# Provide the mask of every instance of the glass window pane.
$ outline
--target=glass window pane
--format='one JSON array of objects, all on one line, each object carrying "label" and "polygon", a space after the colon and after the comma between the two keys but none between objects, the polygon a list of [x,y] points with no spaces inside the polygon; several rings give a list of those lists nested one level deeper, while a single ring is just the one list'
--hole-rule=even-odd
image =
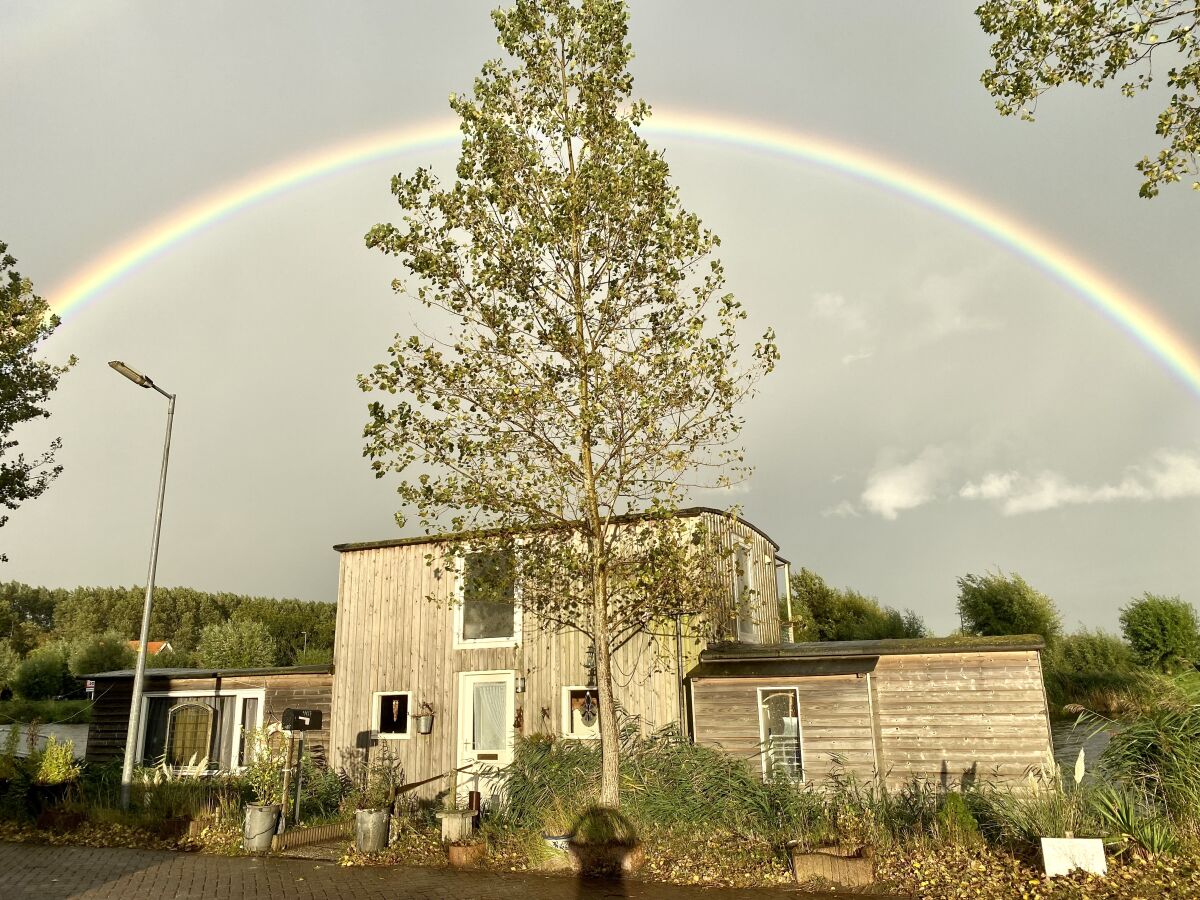
[{"label": "glass window pane", "polygon": [[247,765],[249,761],[250,745],[250,735],[256,729],[258,710],[258,698],[248,698],[244,700],[238,752],[238,765]]},{"label": "glass window pane", "polygon": [[763,760],[765,774],[769,777],[777,773],[795,779],[802,778],[802,761],[799,728],[799,702],[798,691],[794,689],[764,691],[760,696],[761,713],[764,739]]},{"label": "glass window pane", "polygon": [[463,640],[475,640],[513,637],[515,632],[515,576],[513,555],[507,551],[487,551],[467,554],[463,561],[464,578],[463,591]]},{"label": "glass window pane", "polygon": [[214,710],[210,707],[193,704],[183,704],[173,708],[169,713],[166,759],[170,766],[185,766],[196,765],[208,759],[212,733],[213,716]]},{"label": "glass window pane", "polygon": [[504,680],[496,682],[478,682],[473,685],[473,733],[474,749],[478,751],[503,751],[506,746],[506,700],[507,684]]},{"label": "glass window pane", "polygon": [[407,734],[409,718],[409,698],[407,693],[380,694],[378,715],[379,729],[380,734]]}]

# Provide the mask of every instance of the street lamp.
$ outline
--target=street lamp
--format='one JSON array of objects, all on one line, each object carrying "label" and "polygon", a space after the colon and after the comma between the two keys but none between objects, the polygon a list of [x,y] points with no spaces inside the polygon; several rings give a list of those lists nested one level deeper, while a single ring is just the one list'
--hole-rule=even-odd
[{"label": "street lamp", "polygon": [[126,378],[143,388],[151,388],[168,398],[168,409],[166,434],[162,459],[149,566],[133,686],[121,784],[121,799],[122,809],[129,806],[136,745],[140,722],[149,629],[151,617],[153,590],[155,578],[172,427],[176,396],[161,389],[147,376],[143,375],[120,361],[111,361],[108,365]]}]

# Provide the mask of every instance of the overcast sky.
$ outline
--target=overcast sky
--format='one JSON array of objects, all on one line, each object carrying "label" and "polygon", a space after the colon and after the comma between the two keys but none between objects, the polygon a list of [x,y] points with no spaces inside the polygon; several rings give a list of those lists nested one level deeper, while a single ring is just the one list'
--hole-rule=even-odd
[{"label": "overcast sky", "polygon": [[[749,407],[745,442],[758,472],[736,501],[796,565],[923,615],[937,632],[955,627],[956,577],[995,568],[1018,572],[1058,602],[1067,625],[1115,626],[1119,606],[1146,590],[1197,599],[1200,558],[1200,402],[1126,333],[1044,272],[961,223],[894,194],[811,165],[690,141],[662,142],[685,203],[721,235],[729,283],[752,313],[751,334],[774,324],[784,361]],[[395,537],[393,488],[374,479],[360,454],[366,400],[354,382],[410,324],[410,312],[388,287],[399,267],[362,245],[370,225],[399,218],[388,189],[390,175],[428,163],[451,175],[451,147],[363,165],[294,189],[217,223],[143,266],[65,322],[45,353],[81,359],[52,401],[53,418],[19,433],[27,448],[61,434],[64,474],[45,496],[15,512],[0,537],[10,560],[0,578],[54,586],[132,584],[144,581],[166,402],[116,377],[105,362],[122,358],[179,395],[158,582],[162,584],[329,601],[337,595],[336,542]],[[0,235],[44,297],[108,248],[191,200],[271,165],[357,136],[445,117],[447,93],[468,89],[483,60],[497,53],[486,2],[240,3],[7,0],[0,8]],[[1111,91],[1065,90],[1042,100],[1036,125],[998,117],[979,81],[988,45],[966,3],[642,2],[631,5],[637,93],[659,108],[733,116],[846,143],[945,182],[1033,227],[1139,297],[1193,346],[1200,341],[1196,245],[1200,198],[1183,186],[1140,201],[1135,160],[1156,149],[1157,96],[1127,102]]]}]

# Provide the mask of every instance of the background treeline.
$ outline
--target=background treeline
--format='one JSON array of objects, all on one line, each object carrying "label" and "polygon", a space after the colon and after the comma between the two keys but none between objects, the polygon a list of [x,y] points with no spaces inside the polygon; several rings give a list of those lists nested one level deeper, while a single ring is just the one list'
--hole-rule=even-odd
[{"label": "background treeline", "polygon": [[[923,619],[912,610],[899,611],[850,588],[836,588],[829,585],[816,573],[804,568],[791,579],[791,619],[793,639],[799,641],[871,640],[897,638],[917,638],[929,636]],[[786,604],[781,604],[780,619],[786,625],[789,617]]]},{"label": "background treeline", "polygon": [[[79,689],[77,675],[132,667],[135,657],[127,642],[139,636],[144,587],[84,587],[56,590],[7,581],[0,584],[0,685],[23,699],[42,699],[72,694]],[[331,661],[336,604],[205,592],[184,588],[156,588],[149,639],[169,642],[174,651],[148,657],[149,667],[205,667],[224,668],[321,664]]]}]

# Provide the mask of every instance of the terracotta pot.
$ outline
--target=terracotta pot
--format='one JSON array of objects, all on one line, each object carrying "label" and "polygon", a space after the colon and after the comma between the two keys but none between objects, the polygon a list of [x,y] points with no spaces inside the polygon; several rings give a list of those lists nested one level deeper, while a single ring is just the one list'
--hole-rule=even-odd
[{"label": "terracotta pot", "polygon": [[447,844],[447,852],[449,864],[454,867],[463,868],[474,867],[482,861],[486,853],[486,845],[482,843],[474,843],[472,844]]}]

